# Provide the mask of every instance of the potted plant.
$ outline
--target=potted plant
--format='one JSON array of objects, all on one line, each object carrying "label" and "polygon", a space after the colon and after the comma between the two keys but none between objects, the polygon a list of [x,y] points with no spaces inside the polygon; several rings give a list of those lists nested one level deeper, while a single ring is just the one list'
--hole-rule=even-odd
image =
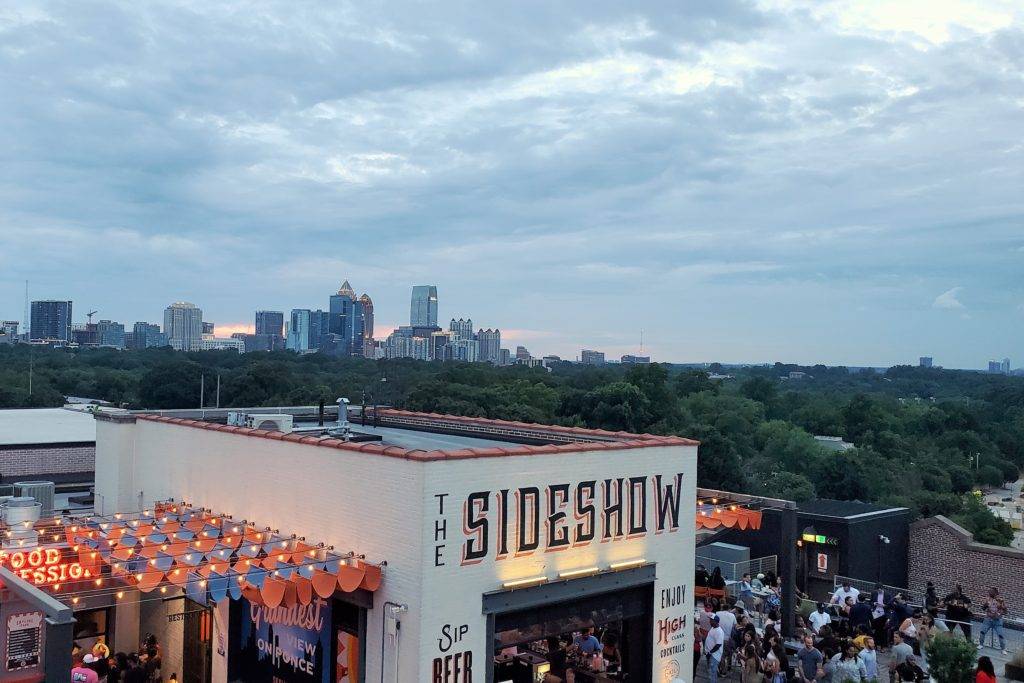
[{"label": "potted plant", "polygon": [[977,649],[974,643],[965,639],[955,637],[951,634],[939,634],[925,647],[928,655],[929,673],[934,680],[943,683],[973,683],[977,658]]},{"label": "potted plant", "polygon": [[1024,681],[1024,649],[1017,651],[1011,659],[1005,666],[1004,671],[1004,678],[1016,681]]}]

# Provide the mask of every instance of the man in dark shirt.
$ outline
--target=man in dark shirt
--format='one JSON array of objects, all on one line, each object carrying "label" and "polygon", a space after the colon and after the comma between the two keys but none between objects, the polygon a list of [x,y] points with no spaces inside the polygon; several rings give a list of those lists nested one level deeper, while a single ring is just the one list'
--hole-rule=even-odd
[{"label": "man in dark shirt", "polygon": [[858,633],[860,626],[866,627],[870,626],[872,617],[872,609],[868,601],[869,596],[863,593],[858,596],[858,600],[855,605],[851,608],[849,616],[850,629],[853,634]]},{"label": "man in dark shirt", "polygon": [[946,608],[947,626],[951,632],[959,625],[968,641],[972,641],[971,623],[970,598],[964,593],[961,585],[957,584],[953,592],[946,597],[944,601]]},{"label": "man in dark shirt", "polygon": [[898,680],[902,681],[920,683],[928,680],[928,676],[917,663],[914,656],[910,654],[905,661],[897,666],[896,669]]}]

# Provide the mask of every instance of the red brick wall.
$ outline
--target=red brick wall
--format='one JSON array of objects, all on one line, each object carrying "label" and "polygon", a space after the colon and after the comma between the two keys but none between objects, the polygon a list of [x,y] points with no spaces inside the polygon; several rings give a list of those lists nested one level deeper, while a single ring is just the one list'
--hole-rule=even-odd
[{"label": "red brick wall", "polygon": [[0,449],[0,476],[9,481],[13,478],[29,478],[46,474],[95,472],[95,444],[83,445],[28,446],[24,448]]},{"label": "red brick wall", "polygon": [[933,581],[941,599],[950,592],[956,583],[962,584],[965,592],[975,603],[979,602],[991,586],[995,586],[1006,600],[1011,615],[1018,616],[1024,613],[1024,551],[976,543],[968,532],[944,517],[938,516],[913,523],[910,532],[909,567],[910,589],[923,591],[927,580]]}]

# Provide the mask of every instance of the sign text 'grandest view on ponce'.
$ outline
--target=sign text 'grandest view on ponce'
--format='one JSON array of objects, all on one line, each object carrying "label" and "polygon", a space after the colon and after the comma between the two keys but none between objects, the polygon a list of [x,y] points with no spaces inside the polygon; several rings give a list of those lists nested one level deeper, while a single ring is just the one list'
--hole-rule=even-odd
[{"label": "sign text 'grandest view on ponce'", "polygon": [[585,546],[595,541],[603,542],[642,537],[653,529],[654,533],[673,532],[679,528],[680,496],[683,474],[679,473],[666,482],[661,475],[581,481],[574,484],[566,483],[472,492],[463,501],[463,531],[465,536],[461,561],[463,565],[479,563],[493,551],[495,560],[528,555],[539,550],[547,552]]}]

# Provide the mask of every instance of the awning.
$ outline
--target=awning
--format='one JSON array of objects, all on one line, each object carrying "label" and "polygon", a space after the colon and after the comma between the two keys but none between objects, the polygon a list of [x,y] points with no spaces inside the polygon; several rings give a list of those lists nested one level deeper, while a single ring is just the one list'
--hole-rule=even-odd
[{"label": "awning", "polygon": [[761,527],[762,514],[760,511],[753,510],[737,505],[699,504],[697,508],[696,521],[696,529],[737,528],[743,530],[755,530]]},{"label": "awning", "polygon": [[[197,506],[170,501],[156,504],[153,509],[135,513],[43,520],[33,525],[40,534],[38,547],[16,551],[0,560],[26,567],[25,579],[59,592],[62,584],[73,593],[89,582],[100,588],[106,578],[146,593],[177,588],[199,603],[244,597],[255,603],[272,607],[310,604],[315,595],[327,599],[337,591],[376,591],[382,583],[382,564],[374,564],[353,553],[340,553],[323,543],[313,544],[295,535],[288,535]],[[66,580],[50,581],[45,573],[52,566],[78,567]],[[41,576],[27,571],[33,567],[44,572]]]}]

